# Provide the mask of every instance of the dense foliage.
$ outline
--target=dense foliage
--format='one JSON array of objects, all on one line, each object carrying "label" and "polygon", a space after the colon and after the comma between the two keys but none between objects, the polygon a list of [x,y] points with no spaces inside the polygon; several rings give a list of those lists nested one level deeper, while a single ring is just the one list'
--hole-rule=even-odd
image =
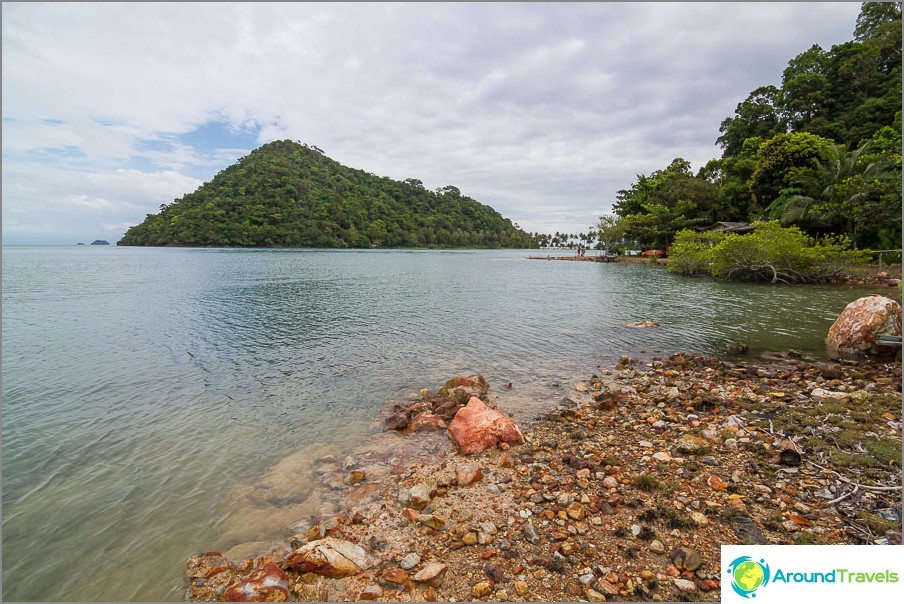
[{"label": "dense foliage", "polygon": [[854,269],[866,260],[862,252],[851,250],[850,241],[843,237],[825,237],[818,240],[808,236],[796,227],[783,227],[776,221],[758,223],[752,232],[746,234],[712,231],[699,233],[687,229],[678,232],[670,249],[669,272],[691,276],[709,276],[729,280],[795,283],[830,281]]},{"label": "dense foliage", "polygon": [[722,158],[710,160],[695,176],[686,161],[678,157],[669,166],[648,176],[641,174],[632,186],[617,193],[614,211],[624,224],[627,239],[643,247],[664,247],[681,229],[699,227],[722,221],[780,220],[784,226],[797,226],[811,235],[847,235],[859,248],[898,249],[901,245],[901,3],[863,2],[851,41],[824,50],[816,44],[792,59],[783,73],[781,86],[762,86],[753,91],[721,124],[716,142],[722,149]]},{"label": "dense foliage", "polygon": [[455,186],[446,186],[434,192],[426,190],[420,181],[413,179],[400,182],[341,165],[316,148],[285,140],[267,143],[222,171],[194,192],[161,207],[158,214],[149,214],[142,223],[128,229],[118,245],[162,246],[320,247],[332,248],[385,246],[390,247],[535,247],[537,237],[523,231],[490,207],[461,194]]}]

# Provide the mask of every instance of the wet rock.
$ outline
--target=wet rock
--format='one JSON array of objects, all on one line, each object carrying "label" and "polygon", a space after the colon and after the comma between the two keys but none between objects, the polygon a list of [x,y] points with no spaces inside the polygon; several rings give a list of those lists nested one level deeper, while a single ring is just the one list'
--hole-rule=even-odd
[{"label": "wet rock", "polygon": [[642,328],[657,328],[661,326],[660,322],[656,320],[646,320],[642,321],[637,321],[624,324],[629,327]]},{"label": "wet rock", "polygon": [[433,409],[433,413],[447,422],[451,422],[455,415],[461,407],[456,401],[443,401]]},{"label": "wet rock", "polygon": [[888,355],[892,350],[875,345],[879,334],[901,336],[902,312],[900,304],[889,298],[874,295],[861,298],[848,304],[830,328],[826,340],[826,344],[829,355],[834,358],[858,358],[866,355],[875,356]]},{"label": "wet rock", "polygon": [[427,412],[418,415],[412,419],[409,427],[411,432],[430,431],[435,431],[447,428],[447,423],[443,418],[435,414]]},{"label": "wet rock", "polygon": [[187,561],[185,571],[188,578],[208,578],[218,573],[231,568],[228,559],[223,556],[220,552],[208,552],[197,556],[192,557]]},{"label": "wet rock", "polygon": [[395,413],[385,418],[384,423],[384,427],[388,430],[393,430],[400,431],[409,427],[409,419],[404,413]]},{"label": "wet rock", "polygon": [[412,576],[412,580],[419,583],[424,583],[434,587],[439,587],[441,586],[449,565],[437,562],[429,562],[423,569]]},{"label": "wet rock", "polygon": [[694,550],[688,547],[680,547],[672,552],[669,557],[673,565],[680,570],[695,571],[702,566],[702,560],[699,554]]},{"label": "wet rock", "polygon": [[273,564],[267,564],[253,572],[245,579],[225,590],[224,597],[225,601],[238,602],[270,601],[277,602],[289,601],[288,576],[282,569]]},{"label": "wet rock", "polygon": [[489,387],[487,382],[483,376],[478,374],[466,376],[461,376],[448,380],[440,390],[439,393],[443,398],[458,404],[465,404],[471,397],[483,398],[487,395]]},{"label": "wet rock", "polygon": [[497,410],[487,407],[483,401],[476,397],[472,397],[464,408],[460,409],[448,429],[449,433],[459,450],[463,454],[473,454],[496,446],[501,443],[512,445],[522,444],[524,440],[523,436],[514,421],[507,417]]},{"label": "wet rock", "polygon": [[358,545],[338,538],[328,537],[309,543],[293,551],[289,556],[287,562],[287,567],[302,573],[309,572],[328,577],[343,577],[356,574],[373,566],[376,562],[365,549]]},{"label": "wet rock", "polygon": [[353,471],[347,475],[343,480],[344,483],[348,485],[355,485],[365,481],[366,480],[366,476],[365,472],[361,471]]}]

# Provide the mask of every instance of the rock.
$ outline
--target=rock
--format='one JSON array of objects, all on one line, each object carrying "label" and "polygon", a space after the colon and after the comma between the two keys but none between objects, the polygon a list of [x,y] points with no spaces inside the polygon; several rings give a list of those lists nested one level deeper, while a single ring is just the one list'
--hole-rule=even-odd
[{"label": "rock", "polygon": [[424,583],[434,587],[440,587],[442,583],[449,566],[438,562],[430,562],[420,571],[411,577],[413,581],[420,583]]},{"label": "rock", "polygon": [[691,521],[696,525],[701,527],[709,525],[709,520],[703,513],[696,511],[691,511],[690,514]]},{"label": "rock", "polygon": [[523,534],[525,539],[532,544],[537,545],[540,541],[540,537],[538,533],[531,520],[529,520],[526,524],[523,529]]},{"label": "rock", "polygon": [[347,475],[343,480],[344,483],[348,485],[355,485],[365,481],[366,480],[366,476],[365,472],[361,471],[353,471]]},{"label": "rock", "polygon": [[826,402],[849,402],[853,399],[851,393],[832,391],[821,388],[816,388],[810,392],[810,398],[817,402],[823,403]]},{"label": "rock", "polygon": [[415,567],[419,564],[421,560],[420,556],[416,553],[410,553],[403,557],[399,564],[402,569],[406,570],[410,570]]},{"label": "rock", "polygon": [[702,560],[696,551],[688,547],[680,547],[672,552],[669,557],[672,563],[679,570],[695,571],[702,566]]},{"label": "rock", "polygon": [[311,542],[293,551],[287,559],[287,567],[302,573],[309,572],[324,576],[338,578],[356,574],[373,566],[376,562],[365,549],[358,545],[341,539],[330,537]]},{"label": "rock", "polygon": [[679,590],[684,591],[691,592],[696,590],[696,586],[695,582],[690,580],[679,578],[674,578],[673,581],[674,584]]},{"label": "rock", "polygon": [[473,464],[459,464],[456,468],[456,481],[458,486],[466,486],[481,480],[483,476],[483,470],[479,465]]},{"label": "rock", "polygon": [[440,416],[429,412],[425,412],[418,415],[411,420],[410,429],[412,432],[441,430],[447,427],[446,421]]},{"label": "rock", "polygon": [[206,579],[222,571],[230,569],[230,565],[228,559],[218,552],[209,552],[201,555],[192,557],[187,561],[185,572],[189,578],[197,578]]},{"label": "rock", "polygon": [[388,430],[405,430],[409,425],[409,418],[403,413],[394,413],[386,418],[384,421],[384,427]]},{"label": "rock", "polygon": [[428,506],[431,499],[431,487],[425,483],[421,482],[409,488],[399,488],[398,501],[403,506],[417,510],[421,510]]},{"label": "rock", "polygon": [[400,568],[388,568],[383,571],[381,578],[382,581],[395,589],[405,589],[409,587],[410,581],[408,572]]},{"label": "rock", "polygon": [[440,390],[439,393],[443,398],[458,404],[463,404],[473,397],[482,398],[486,396],[489,388],[488,384],[483,376],[478,374],[466,376],[461,376],[448,380]]},{"label": "rock", "polygon": [[884,356],[894,352],[894,349],[876,346],[878,334],[900,336],[902,327],[902,310],[900,304],[886,297],[874,295],[861,298],[848,304],[829,329],[826,340],[826,344],[829,355],[834,358],[859,358],[865,356]]},{"label": "rock", "polygon": [[585,596],[589,602],[606,602],[606,596],[599,592],[593,589],[589,588],[585,590]]},{"label": "rock", "polygon": [[709,452],[711,446],[709,442],[698,436],[686,434],[679,437],[677,443],[677,448],[681,453],[690,454],[700,454]]},{"label": "rock", "polygon": [[435,530],[441,530],[445,525],[445,519],[435,514],[417,514],[417,521],[421,524]]},{"label": "rock", "polygon": [[528,593],[529,589],[528,584],[524,581],[519,580],[514,582],[514,586],[515,590],[518,595],[523,597]]},{"label": "rock", "polygon": [[443,401],[433,409],[433,413],[450,423],[461,407],[456,401]]},{"label": "rock", "polygon": [[464,408],[460,409],[449,426],[448,431],[454,442],[462,454],[468,454],[477,453],[496,446],[501,443],[512,445],[522,444],[524,440],[523,436],[514,421],[504,415],[496,409],[490,409],[483,401],[476,397],[472,397]]},{"label": "rock", "polygon": [[630,327],[643,328],[657,328],[661,326],[660,322],[656,320],[646,320],[640,321],[626,323],[626,326]]},{"label": "rock", "polygon": [[740,544],[747,545],[764,544],[765,542],[759,529],[749,517],[744,515],[733,515],[730,519],[729,524],[739,538]]},{"label": "rock", "polygon": [[472,586],[471,595],[475,598],[485,598],[493,593],[493,586],[491,582],[487,581],[481,581]]},{"label": "rock", "polygon": [[367,586],[360,592],[359,597],[360,600],[369,601],[375,600],[383,595],[383,591],[381,587],[375,584],[371,584]]},{"label": "rock", "polygon": [[288,581],[288,575],[281,569],[272,563],[268,563],[251,573],[248,577],[225,590],[223,596],[226,601],[237,602],[269,601],[278,602],[284,602],[289,600]]},{"label": "rock", "polygon": [[570,519],[579,521],[585,518],[586,513],[582,505],[578,502],[574,502],[566,508],[566,513]]},{"label": "rock", "polygon": [[665,546],[658,540],[654,540],[650,542],[648,547],[650,551],[655,552],[653,553],[661,554],[665,552]]},{"label": "rock", "polygon": [[609,489],[616,488],[620,485],[618,479],[613,476],[608,476],[603,479],[602,484],[603,487]]},{"label": "rock", "polygon": [[794,467],[800,465],[802,460],[801,455],[796,451],[792,449],[785,449],[780,452],[779,464]]},{"label": "rock", "polygon": [[94,240],[90,245],[94,246],[99,245],[110,245],[108,241],[106,240]]}]

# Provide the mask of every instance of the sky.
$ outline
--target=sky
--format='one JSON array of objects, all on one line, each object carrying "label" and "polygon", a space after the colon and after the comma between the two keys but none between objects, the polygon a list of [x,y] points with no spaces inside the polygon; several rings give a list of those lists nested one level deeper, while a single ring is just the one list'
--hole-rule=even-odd
[{"label": "sky", "polygon": [[113,243],[148,214],[194,190],[253,149],[272,140],[290,139],[317,147],[343,165],[399,180],[418,178],[429,190],[452,185],[533,233],[584,232],[612,208],[617,192],[681,156],[696,170],[719,155],[719,125],[757,86],[778,85],[787,62],[816,43],[824,49],[851,40],[861,3],[651,3],[565,2],[543,3],[2,3],[2,235],[4,244],[74,244],[103,238]]}]

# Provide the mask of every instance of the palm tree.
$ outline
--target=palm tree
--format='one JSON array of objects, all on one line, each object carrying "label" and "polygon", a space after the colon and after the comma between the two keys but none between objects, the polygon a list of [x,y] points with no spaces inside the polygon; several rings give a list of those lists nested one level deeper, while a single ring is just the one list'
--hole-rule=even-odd
[{"label": "palm tree", "polygon": [[861,162],[861,158],[869,148],[869,142],[854,150],[848,152],[844,145],[835,145],[829,148],[822,161],[814,160],[815,170],[803,183],[808,190],[812,191],[813,195],[795,195],[789,198],[783,210],[780,221],[783,226],[795,224],[803,226],[831,225],[842,221],[848,233],[854,230],[855,207],[868,193],[864,184],[879,175],[886,167],[885,161]]}]

